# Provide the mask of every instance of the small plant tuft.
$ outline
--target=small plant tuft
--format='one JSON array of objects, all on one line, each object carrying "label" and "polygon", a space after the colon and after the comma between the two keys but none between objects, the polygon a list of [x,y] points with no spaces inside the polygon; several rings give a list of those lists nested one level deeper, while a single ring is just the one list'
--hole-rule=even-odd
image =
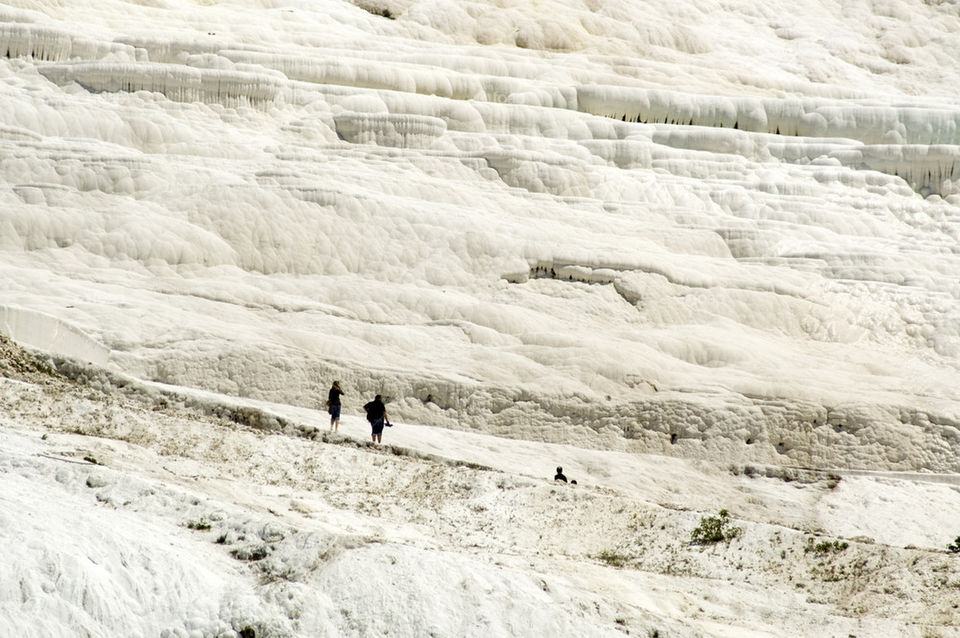
[{"label": "small plant tuft", "polygon": [[714,544],[723,541],[728,541],[738,536],[742,532],[741,528],[730,525],[730,518],[728,510],[722,508],[719,512],[717,517],[702,517],[699,526],[692,531],[691,536],[691,543],[698,545]]},{"label": "small plant tuft", "polygon": [[953,543],[949,544],[947,547],[948,552],[953,553],[960,553],[960,536],[958,536]]},{"label": "small plant tuft", "polygon": [[211,529],[211,524],[205,520],[202,519],[194,521],[189,521],[187,524],[187,528],[192,530],[199,531],[207,531]]}]

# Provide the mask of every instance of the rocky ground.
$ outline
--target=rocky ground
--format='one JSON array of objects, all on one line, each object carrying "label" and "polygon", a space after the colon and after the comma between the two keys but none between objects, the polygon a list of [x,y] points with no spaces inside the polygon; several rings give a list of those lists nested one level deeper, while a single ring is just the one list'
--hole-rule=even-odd
[{"label": "rocky ground", "polygon": [[[166,392],[90,368],[43,359],[0,338],[0,424],[9,449],[5,470],[35,466],[34,479],[43,484],[47,465],[77,473],[78,494],[96,507],[152,518],[222,559],[231,558],[266,607],[297,590],[297,613],[271,612],[284,620],[259,625],[261,635],[295,635],[313,622],[303,616],[307,598],[332,589],[334,635],[361,635],[388,626],[395,636],[424,629],[413,620],[388,619],[391,596],[406,599],[403,605],[430,615],[440,599],[469,606],[479,599],[494,600],[486,616],[509,618],[510,593],[476,571],[481,568],[539,587],[543,609],[566,619],[555,628],[562,634],[611,632],[636,635],[960,636],[960,557],[941,546],[898,546],[865,532],[924,522],[896,520],[896,511],[877,506],[874,520],[855,509],[863,534],[837,534],[837,523],[863,475],[768,468],[734,468],[655,457],[635,457],[630,465],[611,452],[606,469],[583,455],[573,462],[579,485],[556,484],[519,464],[514,472],[485,462],[474,439],[466,449],[438,454],[429,443],[438,429],[416,426],[386,432],[402,443],[375,446],[364,439],[362,424],[345,422],[341,433],[327,433],[320,414],[312,424],[227,401],[199,400],[172,388]],[[915,495],[941,499],[940,509],[956,506],[957,490],[946,477],[933,493],[929,481],[875,477],[889,484],[891,495],[915,485]],[[358,571],[374,571],[398,580],[376,594],[352,589]],[[448,562],[473,575],[435,590],[420,578],[444,579]],[[6,600],[4,616],[14,626],[31,626],[29,610]],[[523,443],[488,438],[488,451],[523,455]],[[605,479],[613,468],[638,477],[633,488]],[[197,496],[157,504],[164,489],[188,491]],[[724,539],[696,544],[691,536],[712,526]],[[381,601],[381,611],[360,612],[371,595]],[[434,623],[434,635],[453,635],[460,629]],[[508,622],[493,633],[513,634]],[[448,586],[462,589],[454,595],[443,593]]]}]

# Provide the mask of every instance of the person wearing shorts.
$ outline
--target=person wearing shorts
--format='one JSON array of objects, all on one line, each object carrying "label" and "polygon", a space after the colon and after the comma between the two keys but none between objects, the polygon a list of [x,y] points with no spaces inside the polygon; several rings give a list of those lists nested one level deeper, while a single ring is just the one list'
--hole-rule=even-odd
[{"label": "person wearing shorts", "polygon": [[388,419],[385,406],[382,400],[381,395],[377,394],[374,399],[363,406],[366,412],[367,419],[371,426],[371,437],[373,442],[380,443],[384,426]]}]

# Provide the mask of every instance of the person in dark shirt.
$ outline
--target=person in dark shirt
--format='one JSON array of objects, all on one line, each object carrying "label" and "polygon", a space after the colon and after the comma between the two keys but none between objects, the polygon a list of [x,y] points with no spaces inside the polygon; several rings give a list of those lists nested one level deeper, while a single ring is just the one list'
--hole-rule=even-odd
[{"label": "person in dark shirt", "polygon": [[556,474],[554,478],[555,481],[561,481],[566,483],[568,478],[563,474],[562,467],[558,466],[556,469]]},{"label": "person in dark shirt", "polygon": [[328,411],[330,415],[330,431],[338,431],[338,426],[340,418],[341,408],[341,402],[340,398],[344,393],[341,388],[339,381],[334,381],[332,386],[329,391],[327,405]]},{"label": "person in dark shirt", "polygon": [[373,442],[380,443],[384,426],[388,421],[385,405],[382,400],[381,395],[377,394],[374,399],[363,406],[366,413],[366,417],[371,426],[371,437]]}]

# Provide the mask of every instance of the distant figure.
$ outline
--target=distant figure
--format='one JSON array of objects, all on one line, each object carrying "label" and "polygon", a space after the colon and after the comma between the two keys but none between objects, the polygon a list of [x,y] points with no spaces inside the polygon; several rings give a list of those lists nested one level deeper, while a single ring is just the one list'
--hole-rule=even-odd
[{"label": "distant figure", "polygon": [[554,478],[555,481],[562,481],[566,483],[568,478],[563,474],[562,467],[558,466],[556,469],[556,474]]},{"label": "distant figure", "polygon": [[329,391],[327,405],[328,411],[330,415],[330,431],[338,431],[338,427],[341,410],[341,403],[340,396],[344,394],[341,388],[339,381],[334,381],[332,386]]},{"label": "distant figure", "polygon": [[363,406],[366,413],[366,417],[372,428],[371,432],[372,442],[381,443],[383,429],[385,424],[388,420],[385,405],[381,399],[381,395],[377,394],[374,399]]}]

